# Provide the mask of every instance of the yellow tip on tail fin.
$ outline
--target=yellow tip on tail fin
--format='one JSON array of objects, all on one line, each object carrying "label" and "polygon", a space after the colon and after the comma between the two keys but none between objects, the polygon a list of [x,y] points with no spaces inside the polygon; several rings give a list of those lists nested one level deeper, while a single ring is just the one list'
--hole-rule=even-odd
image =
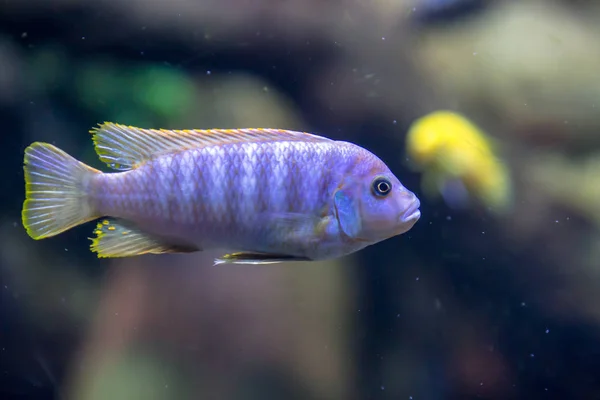
[{"label": "yellow tip on tail fin", "polygon": [[86,187],[93,176],[100,172],[77,160],[65,152],[48,143],[35,142],[25,149],[24,168],[26,198],[23,205],[22,216],[22,223],[30,237],[37,240],[54,236],[71,228],[99,217],[95,213],[89,203]]}]

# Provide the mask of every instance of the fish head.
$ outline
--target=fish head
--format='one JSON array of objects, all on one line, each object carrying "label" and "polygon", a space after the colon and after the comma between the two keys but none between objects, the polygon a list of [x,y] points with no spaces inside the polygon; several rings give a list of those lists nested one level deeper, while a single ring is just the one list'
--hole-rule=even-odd
[{"label": "fish head", "polygon": [[473,133],[476,129],[468,120],[461,115],[450,111],[440,110],[426,115],[414,121],[409,128],[406,137],[406,149],[407,153],[411,158],[411,162],[421,167],[439,162],[440,154],[445,152],[450,148],[460,147],[465,138],[476,139],[476,134]]},{"label": "fish head", "polygon": [[374,243],[407,232],[420,218],[420,202],[415,194],[403,186],[399,180],[381,160],[372,155],[369,160],[358,163],[349,174],[334,195],[335,209],[339,224],[344,234],[354,240],[365,241]]},{"label": "fish head", "polygon": [[434,161],[439,150],[447,140],[446,130],[442,129],[438,126],[437,119],[433,120],[430,118],[425,117],[418,120],[410,127],[406,137],[406,146],[407,154],[411,157],[411,161],[419,166],[424,166]]}]

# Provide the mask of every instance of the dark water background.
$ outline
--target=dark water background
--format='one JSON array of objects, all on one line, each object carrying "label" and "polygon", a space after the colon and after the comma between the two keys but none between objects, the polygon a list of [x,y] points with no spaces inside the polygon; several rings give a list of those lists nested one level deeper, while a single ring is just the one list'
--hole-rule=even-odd
[{"label": "dark water background", "polygon": [[[0,212],[0,391],[2,399],[431,399],[589,399],[600,398],[600,200],[591,189],[600,186],[600,87],[599,6],[591,1],[522,2],[478,1],[369,2],[349,1],[132,1],[0,0],[0,107],[2,188]],[[148,127],[192,128],[269,126],[305,130],[362,145],[381,157],[422,202],[422,218],[410,232],[338,261],[308,265],[211,268],[213,254],[149,257],[111,261],[95,259],[88,246],[93,225],[87,224],[48,240],[36,242],[27,237],[19,218],[24,195],[22,167],[23,149],[33,141],[47,141],[98,168],[88,130],[103,120]],[[459,211],[421,193],[421,175],[407,168],[404,139],[412,120],[437,109],[453,109],[480,123],[501,145],[514,180],[516,199],[512,214],[497,218],[478,205]]]}]

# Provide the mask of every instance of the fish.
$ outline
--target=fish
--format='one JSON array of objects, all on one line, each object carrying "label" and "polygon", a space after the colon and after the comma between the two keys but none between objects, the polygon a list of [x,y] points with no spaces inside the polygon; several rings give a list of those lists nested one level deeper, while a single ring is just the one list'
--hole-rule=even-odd
[{"label": "fish", "polygon": [[52,144],[41,142],[31,143],[24,151],[25,200],[22,211],[22,223],[29,236],[36,240],[52,237],[86,222],[98,220],[90,248],[100,258],[132,257],[147,254],[190,253],[215,249],[231,251],[214,260],[216,264],[262,264],[333,259],[353,253],[373,244],[407,232],[420,218],[420,201],[414,193],[405,188],[382,160],[366,149],[349,142],[337,141],[311,133],[269,128],[188,130],[146,129],[104,121],[90,131],[98,158],[115,171],[105,172],[90,167]]},{"label": "fish", "polygon": [[485,207],[493,214],[499,216],[504,215],[511,210],[513,203],[512,179],[508,167],[499,155],[498,144],[473,122],[461,114],[451,111],[439,110],[416,119],[409,127],[406,139],[406,152],[410,159],[413,169],[423,172],[422,191],[426,196],[434,197],[439,193],[447,204],[453,208],[466,208],[472,200]]}]

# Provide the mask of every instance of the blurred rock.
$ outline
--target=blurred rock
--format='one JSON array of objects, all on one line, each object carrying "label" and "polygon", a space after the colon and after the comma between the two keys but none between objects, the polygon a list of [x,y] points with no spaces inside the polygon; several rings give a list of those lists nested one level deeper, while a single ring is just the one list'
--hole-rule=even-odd
[{"label": "blurred rock", "polygon": [[178,122],[181,126],[208,128],[272,127],[287,129],[303,130],[307,129],[291,100],[266,81],[252,75],[244,74],[221,75],[217,74],[208,77],[204,74],[196,76],[196,98],[191,111]]},{"label": "blurred rock", "polygon": [[600,154],[596,154],[582,160],[572,160],[560,154],[553,154],[548,152],[531,159],[530,164],[525,173],[531,183],[552,201],[559,203],[580,217],[587,219],[600,230]]},{"label": "blurred rock", "polygon": [[[516,2],[499,2],[479,19],[444,29],[431,30],[420,38],[418,47],[423,67],[433,85],[474,113],[492,114],[500,123],[497,135],[508,136],[518,127],[542,123],[554,127],[554,135],[559,135],[567,142],[600,143],[598,112],[600,108],[600,82],[597,77],[600,66],[599,25],[592,20],[583,20],[555,3],[543,1]],[[543,137],[545,131],[531,133]],[[492,111],[485,111],[490,106]]]},{"label": "blurred rock", "polygon": [[111,278],[103,290],[103,298],[87,341],[74,365],[72,380],[73,398],[82,399],[95,398],[90,391],[97,386],[98,374],[115,363],[131,350],[152,342],[154,357],[175,357],[174,366],[182,375],[203,384],[196,385],[194,397],[229,398],[251,371],[257,372],[266,367],[278,369],[283,376],[293,376],[317,398],[348,398],[349,380],[353,373],[345,361],[348,343],[348,282],[343,278],[348,267],[338,263],[295,263],[284,266],[234,266],[230,268],[212,268],[212,262],[217,253],[211,252],[197,255],[145,257],[114,261]]}]

